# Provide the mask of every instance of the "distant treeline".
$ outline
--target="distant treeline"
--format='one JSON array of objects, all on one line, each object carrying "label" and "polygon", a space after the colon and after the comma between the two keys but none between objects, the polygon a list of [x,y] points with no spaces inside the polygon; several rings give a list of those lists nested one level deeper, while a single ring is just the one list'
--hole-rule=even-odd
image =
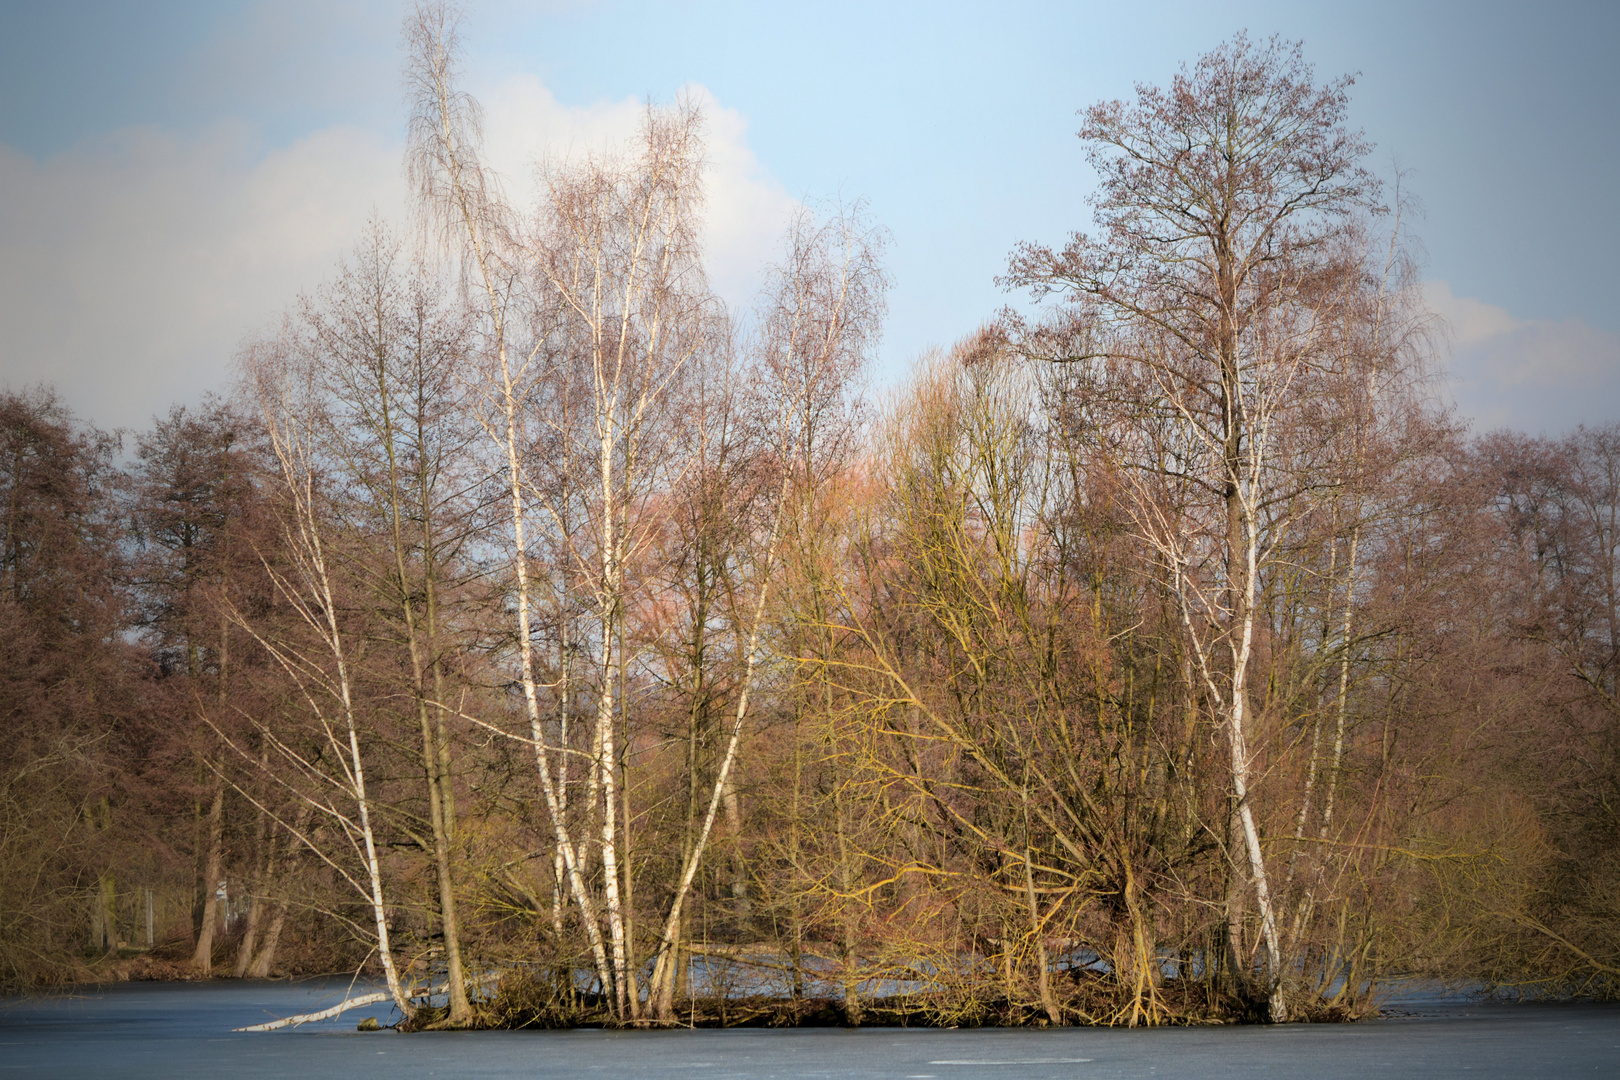
[{"label": "distant treeline", "polygon": [[16,988],[128,968],[258,976],[364,966],[384,977],[408,1025],[743,1022],[1123,1023],[1356,1017],[1395,975],[1473,980],[1512,994],[1616,996],[1620,986],[1620,426],[1547,439],[1470,435],[1435,402],[1434,328],[1416,292],[1400,198],[1360,165],[1370,146],[1345,127],[1348,81],[1319,86],[1295,46],[1235,38],[1158,88],[1087,110],[1081,131],[1100,179],[1091,233],[1015,250],[1003,284],[1041,299],[1035,318],[1003,314],[874,402],[861,391],[885,315],[884,232],[857,206],[805,212],[793,222],[754,310],[730,312],[710,292],[701,263],[702,117],[691,105],[647,110],[639,139],[618,152],[544,164],[537,207],[511,207],[479,158],[479,107],[458,88],[454,21],[426,7],[408,25],[415,233],[374,224],[334,276],[241,350],[232,397],[175,410],[125,443],[76,421],[44,390],[0,399],[0,984]]}]

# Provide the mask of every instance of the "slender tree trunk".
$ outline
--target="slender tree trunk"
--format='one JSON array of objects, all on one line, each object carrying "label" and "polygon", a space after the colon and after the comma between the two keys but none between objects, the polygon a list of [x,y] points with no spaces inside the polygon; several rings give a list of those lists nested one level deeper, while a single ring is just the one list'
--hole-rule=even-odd
[{"label": "slender tree trunk", "polygon": [[840,915],[841,932],[840,957],[846,1023],[853,1028],[861,1025],[862,1015],[858,985],[858,910],[855,900],[855,876],[852,865],[853,854],[850,848],[847,821],[848,812],[845,786],[841,783],[835,791],[834,817],[838,880],[841,894]]},{"label": "slender tree trunk", "polygon": [[[582,869],[585,851],[576,849],[569,832],[564,806],[554,780],[540,717],[538,687],[534,666],[530,607],[531,601],[523,494],[523,472],[518,449],[518,396],[503,345],[498,351],[502,381],[502,401],[506,457],[510,483],[513,566],[517,584],[518,644],[522,681],[536,766],[557,846],[566,869],[571,893],[579,909],[600,980],[606,992],[612,986],[612,974],[598,925],[596,909],[585,884]],[[487,272],[484,279],[490,292],[491,311],[498,315],[499,305]],[[469,219],[469,231],[475,241],[479,238]],[[560,748],[565,759],[568,747]]]},{"label": "slender tree trunk", "polygon": [[598,700],[596,740],[600,757],[594,765],[602,782],[602,815],[599,845],[603,866],[604,898],[612,960],[612,980],[604,989],[608,992],[615,1016],[626,1017],[626,944],[619,872],[618,815],[616,784],[614,655],[624,611],[623,539],[618,529],[620,505],[615,463],[618,399],[618,381],[606,382],[600,341],[597,345],[595,364],[597,376],[596,422],[601,478],[601,560],[598,604],[603,631],[601,682]]},{"label": "slender tree trunk", "polygon": [[1236,797],[1228,793],[1223,849],[1227,857],[1225,863],[1224,930],[1223,934],[1226,983],[1233,992],[1246,999],[1251,996],[1251,973],[1245,932],[1247,885],[1247,875],[1243,873],[1237,850],[1241,840],[1242,827],[1237,814]]},{"label": "slender tree trunk", "polygon": [[193,957],[193,965],[202,976],[209,976],[212,972],[212,959],[218,915],[215,910],[217,905],[216,894],[221,875],[222,857],[224,790],[223,780],[216,775],[207,818],[207,831],[208,843],[203,875],[203,912]]},{"label": "slender tree trunk", "polygon": [[[557,765],[557,793],[558,813],[566,819],[569,801],[570,727],[572,700],[572,666],[570,622],[565,591],[563,612],[560,622],[559,686],[557,691],[559,746],[561,751]],[[553,930],[560,944],[563,938],[564,924],[562,895],[566,878],[566,872],[562,847],[554,842],[552,864],[552,886],[553,892],[552,915]]]},{"label": "slender tree trunk", "polygon": [[[249,906],[245,921],[244,933],[238,947],[233,970],[233,978],[243,978],[250,965],[256,944],[263,906],[266,901],[265,892],[273,867],[275,836],[267,834],[266,815],[262,808],[257,808],[254,841],[254,871],[249,886]],[[268,749],[261,751],[260,768],[268,770]]]},{"label": "slender tree trunk", "polygon": [[437,794],[437,813],[430,822],[434,829],[435,862],[446,951],[449,1010],[448,1022],[455,1027],[472,1022],[472,1011],[467,994],[458,909],[452,863],[456,826],[454,778],[444,702],[444,680],[440,655],[437,558],[429,523],[428,492],[422,491],[425,590],[427,663],[430,673],[434,704],[432,709],[434,724],[423,724],[424,758],[431,761],[432,793]]},{"label": "slender tree trunk", "polygon": [[348,672],[337,633],[335,608],[329,586],[325,596],[334,652],[338,666],[338,679],[348,739],[348,765],[358,812],[364,860],[370,888],[370,899],[377,943],[378,956],[384,970],[386,983],[396,1005],[408,1021],[415,1017],[416,1009],[405,992],[392,951],[382,875],[371,817],[371,806],[353,709]]},{"label": "slender tree trunk", "polygon": [[[259,947],[248,967],[246,975],[251,978],[266,978],[270,976],[288,914],[288,903],[284,896],[276,900],[270,920]],[[288,881],[299,860],[302,849],[300,845],[289,840],[279,869],[272,864],[267,874],[266,887],[270,885],[271,880]],[[297,834],[303,834],[313,813],[313,807],[306,803],[299,808],[294,825]],[[271,839],[272,856],[275,850],[275,835]]]},{"label": "slender tree trunk", "polygon": [[618,673],[619,688],[620,752],[617,766],[620,778],[619,787],[622,819],[621,838],[621,863],[623,867],[623,894],[626,960],[625,964],[626,994],[629,1018],[639,1021],[642,1015],[638,977],[639,960],[637,955],[635,938],[634,855],[629,760],[632,747],[629,726],[629,696],[627,682],[627,651],[624,636],[625,627],[621,620],[619,630]]},{"label": "slender tree trunk", "polygon": [[278,901],[275,905],[261,944],[245,972],[245,976],[251,978],[266,978],[270,976],[288,913],[286,901]]},{"label": "slender tree trunk", "polygon": [[103,932],[103,941],[102,950],[109,955],[116,955],[121,944],[117,908],[116,880],[109,870],[98,877],[98,904]]},{"label": "slender tree trunk", "polygon": [[1282,987],[1282,959],[1276,920],[1268,883],[1264,858],[1249,799],[1249,752],[1242,728],[1242,710],[1238,708],[1227,726],[1233,765],[1232,779],[1241,839],[1247,855],[1262,925],[1262,934],[1268,953],[1267,961],[1268,981],[1267,989],[1269,1014],[1272,1022],[1284,1022],[1287,1018],[1287,1009]]},{"label": "slender tree trunk", "polygon": [[614,694],[611,684],[612,666],[608,665],[597,718],[600,759],[596,766],[601,776],[603,809],[599,844],[602,858],[605,910],[607,916],[612,960],[612,979],[604,989],[608,992],[615,1016],[622,1018],[626,1015],[626,945],[620,885],[618,853],[618,812],[614,718]]},{"label": "slender tree trunk", "polygon": [[[757,665],[759,644],[781,532],[790,476],[784,473],[762,564],[759,591],[745,647],[742,684],[726,750],[713,786],[702,829],[686,859],[664,928],[660,950],[653,977],[653,991],[657,996],[655,1014],[662,1020],[671,1019],[675,964],[678,960],[678,944],[684,903],[709,840],[718,811],[730,787],[732,771],[739,749],[749,706],[753,677]],[[733,821],[733,836],[740,836],[740,821]],[[798,965],[795,959],[794,974],[798,980]]]},{"label": "slender tree trunk", "polygon": [[1220,275],[1222,309],[1221,346],[1226,414],[1225,462],[1227,531],[1226,542],[1227,593],[1231,619],[1226,629],[1231,668],[1225,722],[1230,758],[1231,781],[1241,838],[1247,859],[1267,953],[1267,991],[1270,1020],[1281,1023],[1288,1018],[1283,986],[1283,958],[1264,857],[1250,801],[1251,761],[1247,732],[1248,678],[1254,639],[1259,545],[1253,487],[1259,483],[1256,459],[1262,451],[1253,441],[1264,436],[1250,429],[1237,349],[1237,334],[1231,313],[1235,310],[1235,287],[1230,266],[1223,263]]},{"label": "slender tree trunk", "polygon": [[387,508],[390,518],[396,590],[411,664],[412,690],[420,733],[420,753],[427,793],[441,929],[444,941],[449,1026],[464,1026],[472,1021],[461,958],[459,928],[451,860],[444,777],[449,756],[443,735],[443,712],[436,705],[442,684],[437,677],[437,591],[433,501],[427,482],[429,448],[417,440],[415,510],[421,525],[422,590],[428,610],[426,634],[418,624],[416,585],[407,566],[402,485],[395,442],[397,434],[394,400],[390,390],[385,332],[379,326],[373,372],[377,393],[376,431],[384,449],[388,471]]},{"label": "slender tree trunk", "polygon": [[263,901],[256,893],[250,895],[248,911],[246,915],[243,935],[239,943],[232,973],[232,978],[243,978],[248,970],[257,941],[259,924],[262,918]]},{"label": "slender tree trunk", "polygon": [[[450,220],[464,232],[486,301],[500,381],[495,390],[500,402],[502,430],[495,436],[505,458],[511,503],[511,556],[517,587],[514,601],[518,618],[518,647],[523,688],[537,772],[556,841],[603,986],[611,985],[611,972],[602,943],[596,911],[581,872],[585,844],[575,847],[555,784],[541,718],[533,654],[524,495],[525,475],[519,445],[520,394],[505,338],[506,297],[492,265],[490,204],[483,199],[475,147],[462,145],[463,130],[457,119],[457,95],[451,83],[454,60],[441,28],[426,20],[419,24],[421,54],[417,58],[429,100],[423,102],[432,135],[426,137],[434,163],[430,169],[444,185]],[[464,173],[475,173],[472,184]]]},{"label": "slender tree trunk", "polygon": [[804,1000],[803,956],[804,924],[800,891],[802,847],[803,758],[802,708],[796,701],[793,714],[792,782],[788,845],[790,882],[788,891],[789,955],[791,974],[791,993],[795,1006]]},{"label": "slender tree trunk", "polygon": [[346,782],[357,809],[358,844],[365,870],[379,959],[391,997],[408,1023],[418,1014],[405,990],[392,952],[386,897],[356,716],[348,658],[339,621],[339,607],[328,569],[314,498],[314,473],[299,447],[285,443],[277,447],[296,505],[297,520],[293,548],[300,553],[303,573],[317,606],[306,613],[312,629],[320,631],[335,666],[335,688],[346,731],[346,745],[338,745],[336,732],[332,732],[333,749],[345,755]]},{"label": "slender tree trunk", "polygon": [[685,902],[710,837],[736,758],[748,712],[753,673],[755,668],[760,633],[769,582],[763,583],[748,641],[743,682],[725,754],[713,786],[701,830],[686,859],[664,928],[661,947],[653,978],[653,987],[658,996],[656,1015],[662,1020],[672,1019],[672,1006],[674,966],[678,958],[679,934]]},{"label": "slender tree trunk", "polygon": [[722,797],[726,816],[731,848],[731,893],[734,913],[739,929],[746,926],[751,916],[751,907],[747,867],[743,851],[743,823],[740,801],[733,776],[728,774]]},{"label": "slender tree trunk", "polygon": [[[1322,818],[1318,830],[1318,841],[1324,849],[1330,837],[1338,784],[1341,774],[1346,732],[1350,659],[1350,638],[1353,622],[1354,575],[1357,563],[1359,526],[1352,531],[1349,555],[1348,583],[1341,632],[1342,644],[1335,709],[1335,727],[1333,743],[1327,768]],[[1315,875],[1302,898],[1295,922],[1298,933],[1302,933],[1313,917],[1317,895],[1326,868],[1319,864]]]},{"label": "slender tree trunk", "polygon": [[[1023,859],[1026,907],[1030,925],[1029,931],[1036,970],[1038,997],[1050,1023],[1057,1025],[1062,1025],[1062,1015],[1052,994],[1050,982],[1050,962],[1045,942],[1045,930],[1035,890],[1032,865],[1033,851],[1026,847]],[[1025,826],[1027,832],[1028,820],[1026,807]]]}]

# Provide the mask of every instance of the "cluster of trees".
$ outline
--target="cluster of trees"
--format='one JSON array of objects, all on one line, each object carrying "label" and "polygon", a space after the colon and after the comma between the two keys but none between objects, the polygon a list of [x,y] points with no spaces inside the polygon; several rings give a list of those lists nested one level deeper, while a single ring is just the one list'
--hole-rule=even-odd
[{"label": "cluster of trees", "polygon": [[410,171],[422,217],[408,236],[375,222],[330,282],[242,349],[235,399],[170,412],[119,469],[115,441],[74,421],[45,393],[0,399],[0,627],[11,659],[1,686],[13,735],[0,746],[0,980],[22,985],[131,947],[165,947],[206,974],[373,965],[409,1025],[894,1017],[947,1022],[1164,1023],[1214,1016],[1305,1018],[1363,1013],[1389,977],[1423,973],[1547,995],[1620,993],[1620,428],[1547,439],[1466,436],[1429,393],[1432,328],[1417,301],[1401,228],[1345,119],[1347,80],[1319,87],[1296,48],[1237,37],[1160,89],[1088,110],[1082,132],[1100,176],[1095,233],[1015,251],[1004,283],[1045,300],[919,362],[911,380],[874,405],[861,392],[885,311],[884,234],[855,206],[799,216],[752,312],[729,312],[708,289],[701,261],[702,117],[691,105],[649,110],[631,146],[543,166],[538,206],[511,207],[479,156],[479,107],[458,87],[454,20],[425,7],[409,23]]}]

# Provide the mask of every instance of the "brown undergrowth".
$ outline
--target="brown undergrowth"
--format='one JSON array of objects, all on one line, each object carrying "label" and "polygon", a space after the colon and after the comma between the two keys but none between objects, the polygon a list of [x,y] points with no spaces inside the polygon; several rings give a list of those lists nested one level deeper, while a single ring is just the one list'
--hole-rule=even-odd
[{"label": "brown undergrowth", "polygon": [[[887,1026],[949,1028],[1053,1026],[1045,1010],[1028,1002],[998,997],[975,998],[946,992],[927,992],[863,1000],[858,1024],[852,1024],[840,997],[808,996],[796,999],[770,995],[698,996],[677,999],[673,1020],[617,1020],[601,995],[572,992],[558,981],[522,976],[503,979],[492,998],[480,1008],[480,1027],[507,1029],[563,1029],[581,1027],[652,1028],[807,1027]],[[1170,979],[1159,990],[1158,1025],[1183,1026],[1265,1022],[1264,1008],[1227,994],[1210,1001],[1202,984],[1177,985]],[[1126,1026],[1129,1013],[1119,1008],[1116,995],[1104,980],[1083,977],[1063,980],[1057,1004],[1066,1026]],[[1341,1007],[1301,1005],[1295,1015],[1301,1022],[1347,1022],[1357,1018]],[[417,1029],[433,1026],[441,1010],[424,1010],[414,1023]]]}]

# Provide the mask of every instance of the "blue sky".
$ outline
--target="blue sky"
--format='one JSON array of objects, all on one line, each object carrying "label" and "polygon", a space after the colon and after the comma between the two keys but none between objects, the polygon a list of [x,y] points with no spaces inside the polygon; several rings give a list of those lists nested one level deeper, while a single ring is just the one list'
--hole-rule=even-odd
[{"label": "blue sky", "polygon": [[[711,198],[717,281],[730,300],[745,303],[782,217],[797,199],[862,198],[893,234],[891,315],[876,382],[893,381],[921,351],[964,335],[1008,300],[992,282],[1017,240],[1058,240],[1086,222],[1091,179],[1074,134],[1077,109],[1169,75],[1237,30],[1302,39],[1321,79],[1356,70],[1352,117],[1379,147],[1370,164],[1385,171],[1398,161],[1427,210],[1420,224],[1431,302],[1452,324],[1456,400],[1477,425],[1549,430],[1620,419],[1619,213],[1611,193],[1620,165],[1620,5],[1581,3],[1041,3],[963,4],[520,3],[486,0],[468,5],[468,82],[491,109],[491,153],[521,193],[526,167],[540,152],[599,143],[624,130],[639,100],[667,101],[685,86],[709,102],[716,180]],[[224,385],[234,345],[320,281],[372,212],[399,215],[402,115],[398,51],[404,3],[356,0],[214,3],[8,2],[0,5],[0,374],[13,387],[49,380],[91,421],[140,428],[156,410]]]}]

